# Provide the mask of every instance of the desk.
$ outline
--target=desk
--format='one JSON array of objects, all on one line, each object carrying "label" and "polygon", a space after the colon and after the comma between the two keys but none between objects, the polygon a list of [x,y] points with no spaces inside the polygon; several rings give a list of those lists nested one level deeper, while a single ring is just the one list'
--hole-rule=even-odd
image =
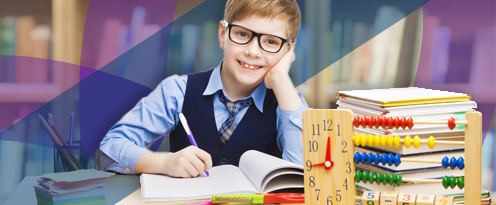
[{"label": "desk", "polygon": [[[141,192],[139,179],[139,175],[113,175],[103,182],[107,185],[105,192],[106,199],[109,205],[115,204],[120,205],[176,205],[207,201],[210,200],[195,200],[185,201],[163,202],[147,202],[145,203],[141,201]],[[33,186],[37,184],[37,180],[42,176],[29,176],[24,178],[5,202],[4,205],[36,205],[37,202]]]}]

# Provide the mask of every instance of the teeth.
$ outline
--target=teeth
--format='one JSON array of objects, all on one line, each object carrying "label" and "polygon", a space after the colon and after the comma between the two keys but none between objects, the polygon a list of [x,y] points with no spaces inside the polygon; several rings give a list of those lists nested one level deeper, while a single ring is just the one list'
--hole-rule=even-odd
[{"label": "teeth", "polygon": [[240,63],[241,63],[243,67],[251,69],[257,69],[261,66],[256,66],[250,65],[240,61]]}]

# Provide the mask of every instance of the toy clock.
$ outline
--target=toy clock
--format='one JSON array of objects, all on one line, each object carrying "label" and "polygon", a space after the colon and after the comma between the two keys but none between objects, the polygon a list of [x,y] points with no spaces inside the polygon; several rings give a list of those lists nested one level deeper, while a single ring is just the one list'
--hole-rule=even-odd
[{"label": "toy clock", "polygon": [[304,164],[305,204],[310,205],[322,205],[355,204],[356,187],[354,178],[355,170],[353,155],[354,155],[354,147],[353,143],[354,129],[352,124],[353,114],[351,110],[308,109],[303,112],[303,128]]}]

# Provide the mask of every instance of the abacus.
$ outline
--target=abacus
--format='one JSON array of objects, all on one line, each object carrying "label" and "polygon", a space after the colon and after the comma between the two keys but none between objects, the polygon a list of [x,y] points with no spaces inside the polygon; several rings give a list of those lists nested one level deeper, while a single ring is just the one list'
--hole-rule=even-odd
[{"label": "abacus", "polygon": [[[481,128],[482,116],[480,112],[466,112],[464,121],[456,121],[453,117],[446,122],[434,122],[414,121],[410,118],[372,117],[353,117],[353,112],[345,109],[335,110],[318,110],[308,109],[303,114],[304,158],[306,162],[305,177],[305,184],[306,204],[349,204],[353,199],[362,200],[362,204],[374,205],[397,204],[402,201],[404,205],[411,204],[453,204],[452,197],[441,196],[408,194],[393,192],[365,192],[363,197],[355,197],[355,187],[347,185],[354,182],[375,183],[379,185],[393,185],[400,186],[404,182],[431,183],[439,183],[445,188],[465,188],[464,196],[465,204],[481,204],[481,167],[482,133]],[[465,158],[445,158],[439,161],[433,160],[416,160],[402,159],[400,155],[348,152],[347,145],[352,144],[359,146],[393,146],[397,147],[403,144],[407,149],[413,145],[416,149],[422,144],[426,144],[432,149],[436,144],[465,145]],[[424,141],[417,136],[406,136],[402,138],[398,136],[387,136],[355,134],[352,125],[372,128],[395,129],[410,129],[416,124],[447,124],[450,129],[454,129],[458,125],[465,125],[465,142],[436,140],[432,136]],[[379,165],[397,166],[402,162],[411,162],[434,163],[440,164],[445,168],[465,170],[464,176],[445,176],[441,179],[424,179],[404,178],[399,174],[378,173],[355,170],[354,164],[363,163]],[[415,196],[418,200],[403,200]],[[352,159],[356,163],[349,163]]]},{"label": "abacus", "polygon": [[[467,184],[464,195],[465,204],[476,204],[481,202],[481,180],[480,176],[481,170],[481,123],[482,115],[478,112],[467,112],[465,116],[466,121],[457,121],[452,117],[446,122],[414,121],[411,117],[407,119],[404,117],[400,118],[386,117],[381,118],[369,116],[355,116],[352,124],[356,127],[362,126],[362,127],[390,129],[411,129],[416,124],[447,124],[452,131],[457,125],[465,125],[465,141],[456,141],[442,140],[436,141],[434,137],[430,136],[427,140],[422,140],[417,135],[413,139],[408,135],[403,138],[396,136],[355,134],[354,141],[355,146],[381,146],[398,147],[402,144],[408,149],[412,144],[416,149],[422,144],[427,144],[429,148],[433,149],[436,143],[440,144],[457,145],[465,145],[465,157],[468,159],[465,166],[465,160],[460,156],[457,160],[454,156],[450,159],[446,156],[441,161],[431,160],[414,160],[402,159],[399,154],[382,154],[362,153],[356,152],[354,156],[354,160],[356,164],[363,163],[379,165],[397,166],[403,162],[439,163],[445,168],[458,169],[462,170],[466,167],[465,172],[465,176],[444,176],[443,179],[422,179],[404,178],[399,174],[375,173],[366,171],[362,172],[358,170],[355,173],[355,182],[372,183],[401,186],[402,182],[436,183],[440,183],[445,189],[457,187],[462,190]],[[465,185],[465,179],[469,182]]]}]

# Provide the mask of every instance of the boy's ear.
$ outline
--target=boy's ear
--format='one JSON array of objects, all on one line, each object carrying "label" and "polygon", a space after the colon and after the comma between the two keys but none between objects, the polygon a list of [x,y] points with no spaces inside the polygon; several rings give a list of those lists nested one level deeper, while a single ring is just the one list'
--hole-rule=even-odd
[{"label": "boy's ear", "polygon": [[225,38],[226,30],[224,26],[222,21],[220,21],[219,24],[219,38],[220,48],[224,48],[225,44]]}]

